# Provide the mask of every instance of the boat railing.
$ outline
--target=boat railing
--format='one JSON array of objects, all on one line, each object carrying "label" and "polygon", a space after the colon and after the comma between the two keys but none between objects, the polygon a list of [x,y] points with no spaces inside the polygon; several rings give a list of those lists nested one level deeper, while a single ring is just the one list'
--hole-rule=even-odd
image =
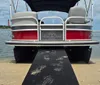
[{"label": "boat railing", "polygon": [[[48,17],[43,17],[40,21],[40,40],[43,40],[41,39],[42,31],[59,31],[60,32],[61,31],[63,35],[62,38],[63,36],[63,42],[65,39],[64,33],[65,34],[64,30],[65,30],[64,26],[64,22],[62,18],[58,16],[46,16]],[[59,19],[61,22],[61,24],[42,24],[42,22],[46,19]],[[46,28],[46,29],[45,30],[45,28]]]},{"label": "boat railing", "polygon": [[[29,16],[26,17],[22,16],[23,17],[12,18],[11,22],[12,20],[13,24],[12,22],[12,28],[13,30],[11,31],[33,31],[31,30],[37,31],[37,37],[38,35],[37,41],[43,41],[49,39],[51,37],[52,39],[47,41],[51,41],[53,39],[53,41],[57,40],[58,41],[67,41],[67,36],[66,38],[67,32],[68,31],[88,31],[92,32],[91,28],[92,26],[92,19],[87,17],[73,16],[75,17],[69,17],[64,21],[61,17],[57,16],[51,16],[43,17],[40,21],[40,23],[37,18]],[[45,19],[59,19],[61,22],[61,24],[47,24],[41,22],[45,21]],[[81,19],[89,20],[87,21],[89,22],[85,21],[88,23],[77,24],[79,23],[74,24],[72,23],[68,23],[70,19],[78,19],[76,18]],[[26,23],[27,21],[28,18],[31,22],[31,23]],[[32,20],[34,21],[35,19],[36,23],[34,24],[32,24]],[[21,21],[24,21],[25,23],[22,22],[21,24]]]},{"label": "boat railing", "polygon": [[[68,17],[65,21],[66,24],[68,24],[67,21],[68,23],[70,19],[78,19],[76,18],[81,19],[85,19],[85,21],[86,23],[79,24],[77,25],[82,25],[88,23],[90,23],[92,26],[92,23],[93,19],[88,17],[76,16],[70,16],[72,17]],[[73,25],[75,25],[74,23]],[[70,24],[70,23],[69,22],[69,24]]]},{"label": "boat railing", "polygon": [[[82,16],[72,16],[67,18],[67,19],[65,20],[64,27],[65,28],[65,35],[67,35],[67,32],[66,31],[68,31],[68,30],[73,30],[73,31],[89,31],[92,32],[91,27],[92,27],[92,21],[94,20],[92,18],[89,18],[89,17],[82,17]],[[84,23],[81,23],[82,24],[74,23],[74,24],[73,23],[69,23],[70,19],[84,19],[85,21]],[[69,27],[71,27],[71,26],[74,27],[74,28],[71,29],[71,28],[69,29]],[[90,39],[87,39],[87,40],[90,40]],[[67,38],[65,40],[67,40]],[[75,28],[75,27],[77,27]]]},{"label": "boat railing", "polygon": [[39,24],[38,19],[33,16],[24,16],[20,15],[22,16],[15,16],[17,15],[13,16],[11,20],[12,24],[11,26],[12,28],[12,32],[19,32],[30,31],[28,32],[33,31],[35,32],[36,30],[37,34],[37,38],[36,41],[39,41]]},{"label": "boat railing", "polygon": [[[39,39],[41,42],[42,38],[41,40],[42,34],[41,36],[43,30],[44,31],[63,31],[63,41],[66,41],[67,40],[66,37],[65,38],[67,32],[65,31],[69,30],[73,30],[74,32],[74,30],[79,31],[88,31],[92,32],[91,28],[92,26],[92,19],[87,17],[83,17],[77,16],[69,17],[64,21],[61,17],[55,16],[49,16],[48,17],[44,17],[40,20],[40,24],[39,28],[40,26],[39,30],[40,28],[39,32],[40,30],[39,34],[40,33],[39,37],[41,37]],[[53,18],[59,19],[63,22],[60,24],[42,24],[43,20],[48,19],[55,19]],[[78,24],[79,23],[74,24],[70,23],[66,23],[71,19],[78,19],[76,18],[81,19],[85,19],[86,21],[86,23]],[[72,26],[77,27],[72,29],[67,27],[70,27]],[[79,27],[80,27],[80,28],[79,29]]]}]

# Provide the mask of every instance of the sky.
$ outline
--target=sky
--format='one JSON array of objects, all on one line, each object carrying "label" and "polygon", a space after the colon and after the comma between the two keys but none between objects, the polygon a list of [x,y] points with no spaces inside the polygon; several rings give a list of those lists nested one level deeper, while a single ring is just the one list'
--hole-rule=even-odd
[{"label": "sky", "polygon": [[[8,19],[10,19],[10,13],[9,8],[10,10],[10,0],[0,0],[0,25],[7,25],[8,23]],[[95,0],[93,1],[94,3],[94,8],[93,6],[94,13],[93,20],[94,18],[93,25],[93,30],[100,30],[99,26],[100,28],[100,0]],[[63,18],[63,19],[67,17],[67,14],[62,12],[61,13],[59,12],[40,12],[39,14],[38,12],[38,17],[41,18],[45,16],[56,15],[57,15]],[[19,0],[18,11],[25,11],[25,5],[23,4],[25,4],[23,0]],[[82,3],[79,5],[83,5],[83,1]],[[56,21],[55,19],[54,22],[56,22],[59,20]],[[15,2],[17,1],[15,0],[14,0]],[[49,21],[48,22],[49,24]]]}]

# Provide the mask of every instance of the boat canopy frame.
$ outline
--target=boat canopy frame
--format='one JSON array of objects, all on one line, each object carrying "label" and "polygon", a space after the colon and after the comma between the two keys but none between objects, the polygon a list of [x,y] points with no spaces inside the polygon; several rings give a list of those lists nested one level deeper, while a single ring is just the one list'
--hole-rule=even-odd
[{"label": "boat canopy frame", "polygon": [[[88,0],[88,4],[87,5],[87,0],[83,0],[84,1],[85,8],[86,12],[86,17],[90,16],[89,15],[90,10],[91,8],[91,18],[93,21],[93,0]],[[13,13],[19,12],[16,10],[18,10],[19,2],[19,0],[16,0],[15,4],[14,1],[14,0],[10,0],[10,15],[12,18]],[[25,1],[26,11],[29,11],[29,7],[27,3]],[[76,5],[77,7],[79,4],[79,2],[77,2]],[[57,11],[59,10],[54,10]],[[83,1],[81,0],[79,0],[81,1]],[[32,11],[33,11],[33,10],[32,9]],[[44,11],[45,11],[45,10],[44,9]],[[48,9],[48,11],[49,11],[49,10]]]}]

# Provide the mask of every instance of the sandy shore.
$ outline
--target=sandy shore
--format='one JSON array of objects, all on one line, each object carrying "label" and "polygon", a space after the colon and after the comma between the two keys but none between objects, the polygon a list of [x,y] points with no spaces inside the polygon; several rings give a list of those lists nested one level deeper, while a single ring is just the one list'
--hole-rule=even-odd
[{"label": "sandy shore", "polygon": [[[24,78],[31,64],[17,64],[11,61],[8,62],[7,60],[6,62],[4,61],[2,62],[0,62],[0,85],[21,85]],[[100,85],[100,60],[91,60],[95,62],[94,64],[72,64],[72,66],[74,70],[80,84],[81,85]]]}]

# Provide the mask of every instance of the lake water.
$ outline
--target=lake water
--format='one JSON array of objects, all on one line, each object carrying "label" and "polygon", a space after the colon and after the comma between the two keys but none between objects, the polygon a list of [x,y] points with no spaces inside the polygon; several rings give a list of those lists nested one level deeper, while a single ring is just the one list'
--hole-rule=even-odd
[{"label": "lake water", "polygon": [[13,58],[13,47],[11,46],[6,45],[5,42],[7,40],[11,40],[11,30],[9,29],[0,29],[0,59],[11,58]]},{"label": "lake water", "polygon": [[[13,46],[9,46],[5,44],[5,41],[10,40],[11,40],[11,35],[12,37],[11,30],[9,29],[0,29],[0,59],[7,59],[11,58],[9,59],[14,58],[13,55],[14,57],[13,52]],[[92,55],[91,54],[92,58],[99,58],[100,56],[100,45],[95,46],[91,47],[93,48]],[[100,41],[100,32],[95,33],[97,32],[93,33],[93,40],[97,40]]]}]

